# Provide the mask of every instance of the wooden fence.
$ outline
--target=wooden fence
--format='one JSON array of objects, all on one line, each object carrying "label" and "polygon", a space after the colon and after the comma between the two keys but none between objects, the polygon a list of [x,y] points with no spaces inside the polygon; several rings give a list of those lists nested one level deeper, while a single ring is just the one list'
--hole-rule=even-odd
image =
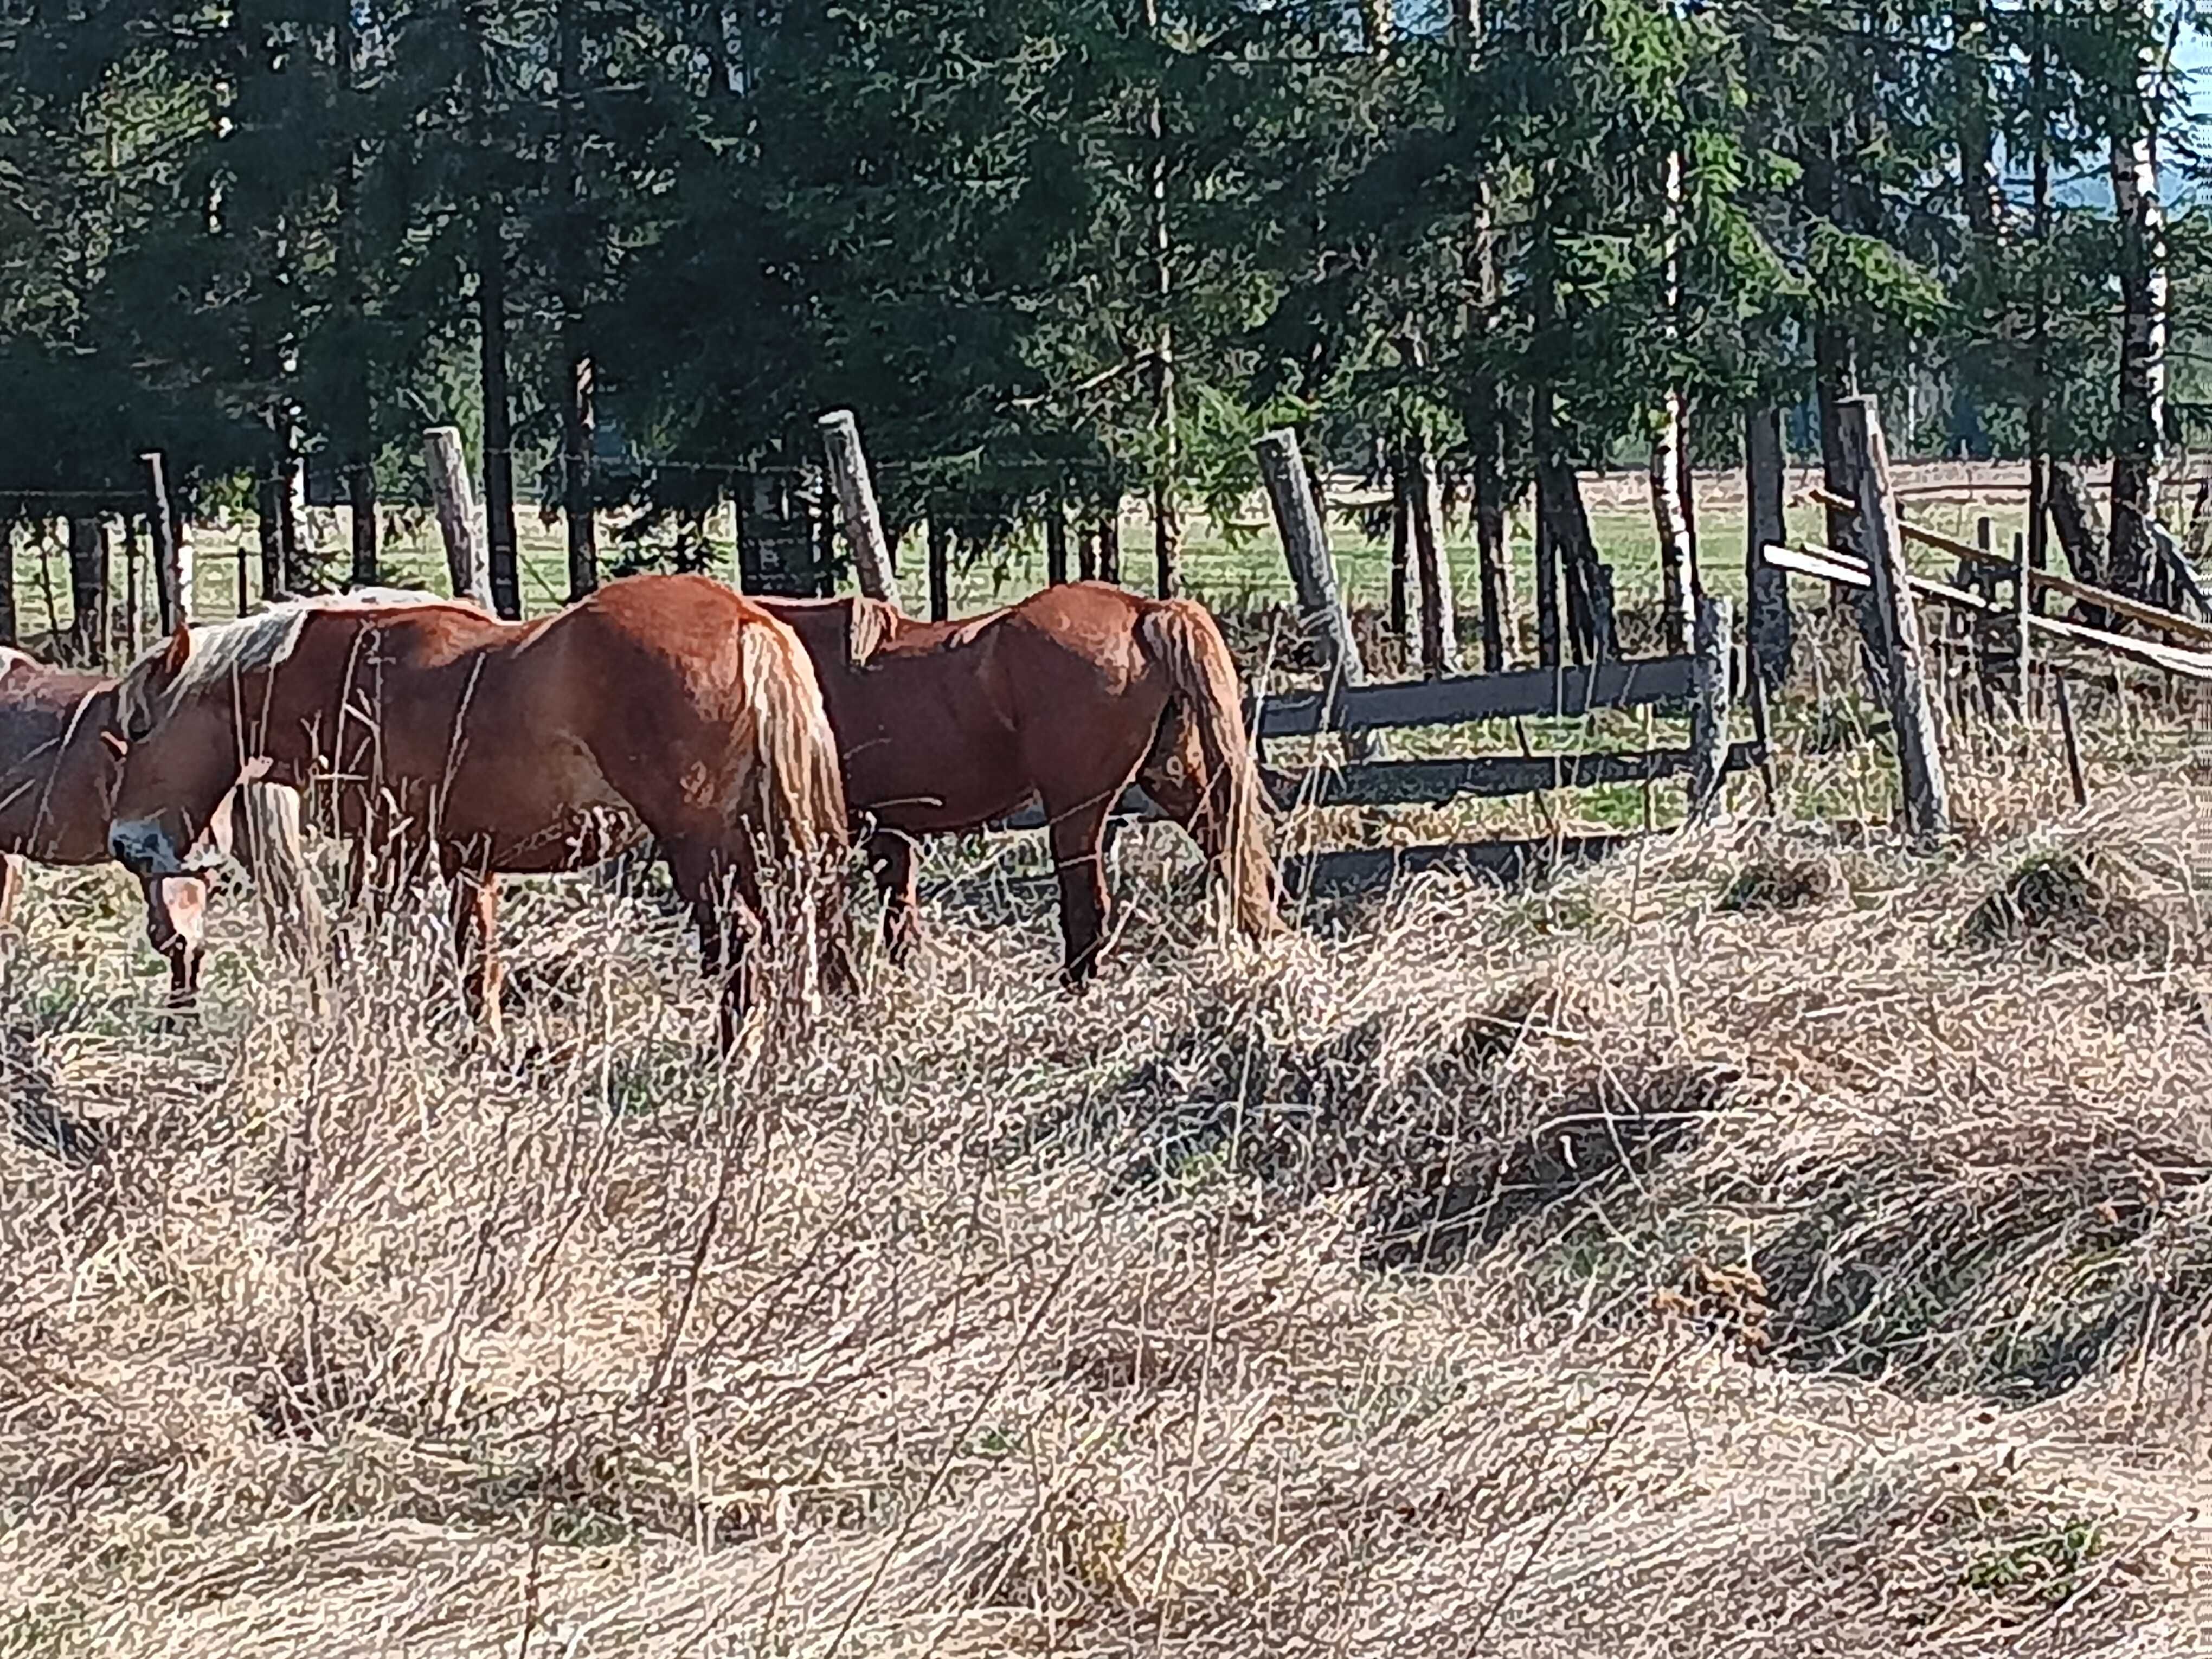
[{"label": "wooden fence", "polygon": [[[1749,740],[1730,742],[1729,712],[1738,676],[1730,605],[1711,595],[1698,601],[1696,650],[1680,654],[1380,684],[1366,684],[1305,467],[1291,433],[1270,434],[1260,445],[1261,459],[1306,625],[1320,646],[1328,685],[1258,696],[1245,709],[1269,791],[1278,806],[1442,805],[1461,797],[1504,797],[1557,789],[1686,778],[1692,816],[1710,809],[1729,775],[1767,763],[1763,731]],[[1598,709],[1663,707],[1688,713],[1693,731],[1687,746],[1624,752],[1570,752],[1395,760],[1377,757],[1376,738],[1389,732],[1508,720],[1579,717]],[[1270,741],[1327,736],[1341,740],[1348,763],[1284,769],[1267,764]],[[1155,817],[1158,809],[1133,787],[1116,810],[1131,817]],[[1034,808],[1010,821],[1009,828],[1039,828],[1042,814]]]}]

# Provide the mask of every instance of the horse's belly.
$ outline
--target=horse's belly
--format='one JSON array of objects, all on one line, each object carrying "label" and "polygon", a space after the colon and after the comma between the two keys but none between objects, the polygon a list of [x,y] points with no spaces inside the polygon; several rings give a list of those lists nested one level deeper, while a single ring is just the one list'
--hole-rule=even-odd
[{"label": "horse's belly", "polygon": [[497,768],[464,764],[445,787],[418,784],[373,799],[357,791],[341,799],[338,829],[349,837],[367,834],[373,841],[433,842],[450,859],[474,868],[515,873],[542,873],[591,867],[644,842],[647,830],[624,799],[612,789],[588,754],[575,750],[531,757],[531,763]]},{"label": "horse's belly", "polygon": [[1013,759],[977,755],[973,752],[942,757],[945,763],[924,769],[908,765],[854,763],[848,768],[848,808],[884,826],[915,834],[953,833],[988,823],[1014,813],[1035,794],[1034,788]]}]

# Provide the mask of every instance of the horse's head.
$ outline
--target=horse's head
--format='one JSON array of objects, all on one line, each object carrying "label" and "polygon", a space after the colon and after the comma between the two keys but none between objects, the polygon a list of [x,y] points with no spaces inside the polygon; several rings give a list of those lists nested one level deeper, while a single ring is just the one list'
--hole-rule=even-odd
[{"label": "horse's head", "polygon": [[181,626],[167,643],[138,660],[116,689],[112,718],[101,737],[122,760],[122,773],[110,811],[109,848],[112,856],[141,878],[171,877],[207,866],[221,857],[210,831],[229,791],[241,778],[244,750],[228,678],[198,672],[192,634]]}]

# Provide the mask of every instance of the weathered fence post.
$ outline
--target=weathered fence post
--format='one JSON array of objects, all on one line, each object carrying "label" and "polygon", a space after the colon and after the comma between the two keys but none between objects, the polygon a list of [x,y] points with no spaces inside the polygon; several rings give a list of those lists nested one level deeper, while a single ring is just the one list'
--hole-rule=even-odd
[{"label": "weathered fence post", "polygon": [[1726,779],[1729,744],[1728,723],[1732,651],[1732,609],[1728,600],[1705,593],[1696,599],[1692,636],[1695,665],[1690,750],[1689,817],[1694,820],[1712,817],[1721,804]]},{"label": "weathered fence post", "polygon": [[[1255,450],[1284,547],[1302,616],[1318,641],[1332,687],[1364,685],[1366,676],[1339,586],[1337,573],[1294,432],[1279,428],[1258,440]],[[1344,733],[1346,753],[1356,761],[1370,758],[1376,750],[1372,736],[1361,731]]]},{"label": "weathered fence post", "polygon": [[1859,543],[1871,576],[1871,604],[1861,615],[1874,623],[1868,642],[1876,659],[1883,664],[1909,831],[1923,845],[1947,835],[1950,827],[1948,783],[1925,675],[1925,659],[1916,610],[1910,596],[1902,535],[1875,398],[1863,393],[1840,401],[1838,427],[1853,497],[1857,504]]},{"label": "weathered fence post", "polygon": [[476,524],[475,507],[458,428],[447,426],[428,428],[423,437],[424,455],[454,598],[471,599],[489,612],[492,608],[489,549]]},{"label": "weathered fence post", "polygon": [[884,534],[854,416],[850,410],[836,410],[821,416],[818,422],[829,470],[838,500],[842,526],[860,590],[866,596],[898,605],[894,562]]},{"label": "weathered fence post", "polygon": [[2031,538],[2024,533],[2015,532],[2014,545],[2014,578],[2015,585],[2012,623],[2019,718],[2025,723],[2031,718],[2032,678],[2031,620],[2033,601],[2030,558]]},{"label": "weathered fence post", "polygon": [[1790,675],[1795,643],[1787,574],[1766,562],[1764,549],[1785,543],[1784,459],[1780,410],[1770,407],[1750,410],[1746,416],[1746,440],[1748,537],[1747,553],[1747,632],[1755,670],[1766,690],[1778,690]]},{"label": "weathered fence post", "polygon": [[246,547],[241,541],[235,549],[236,615],[241,617],[247,614],[251,601]]},{"label": "weathered fence post", "polygon": [[149,524],[158,596],[160,626],[164,635],[191,622],[193,578],[191,556],[176,533],[166,480],[163,457],[159,451],[144,453],[141,458],[149,469],[151,506]]}]

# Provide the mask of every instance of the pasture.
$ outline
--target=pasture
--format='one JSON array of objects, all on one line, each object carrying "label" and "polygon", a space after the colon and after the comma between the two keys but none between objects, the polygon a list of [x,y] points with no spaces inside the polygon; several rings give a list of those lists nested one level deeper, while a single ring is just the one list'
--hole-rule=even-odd
[{"label": "pasture", "polygon": [[[2203,1427],[2212,1366],[2212,730],[2132,696],[2084,694],[2093,805],[2075,812],[2049,732],[1971,724],[1952,746],[1960,834],[1938,859],[1908,857],[1887,830],[1895,780],[1863,732],[1847,635],[1807,605],[1816,649],[1778,718],[1778,811],[1740,776],[1732,818],[1506,886],[1446,872],[1304,897],[1290,939],[1258,947],[1216,938],[1190,845],[1167,824],[1125,830],[1113,854],[1122,934],[1087,995],[1060,995],[1048,871],[1035,836],[933,845],[924,866],[927,944],[903,971],[868,948],[861,999],[718,1063],[691,940],[659,880],[515,883],[505,1035],[471,1025],[436,911],[338,915],[338,979],[320,1011],[234,891],[218,899],[200,1012],[170,1022],[122,872],[33,871],[2,985],[10,1133],[0,1146],[0,1452],[10,1518],[0,1538],[0,1654],[1309,1653],[2181,1654],[2212,1646],[2212,1445]],[[1278,826],[1294,877],[1328,850],[1484,835],[1549,841],[1640,828],[1643,791],[1620,787],[1441,809],[1328,809]],[[1635,717],[1612,710],[1537,735],[1596,742]],[[1268,624],[1223,606],[1249,673]]]}]

